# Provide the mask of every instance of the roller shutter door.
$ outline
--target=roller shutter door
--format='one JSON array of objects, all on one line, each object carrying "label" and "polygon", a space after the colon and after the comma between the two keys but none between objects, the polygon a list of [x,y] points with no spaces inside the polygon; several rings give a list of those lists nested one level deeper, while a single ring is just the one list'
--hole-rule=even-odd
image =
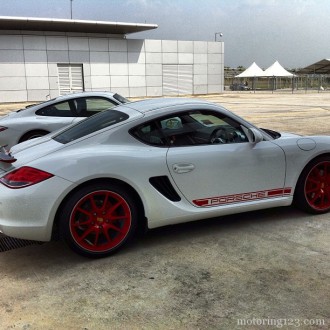
[{"label": "roller shutter door", "polygon": [[163,95],[178,95],[193,94],[193,65],[176,65],[163,65]]},{"label": "roller shutter door", "polygon": [[84,91],[83,76],[83,66],[80,64],[58,64],[58,68],[59,90],[59,95],[63,95],[74,92],[79,92]]}]

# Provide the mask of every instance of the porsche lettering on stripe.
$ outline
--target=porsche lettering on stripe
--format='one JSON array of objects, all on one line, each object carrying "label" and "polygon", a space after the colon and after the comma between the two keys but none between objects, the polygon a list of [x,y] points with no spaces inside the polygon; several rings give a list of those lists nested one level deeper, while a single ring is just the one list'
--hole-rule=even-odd
[{"label": "porsche lettering on stripe", "polygon": [[291,194],[292,188],[281,188],[277,189],[267,190],[261,191],[251,192],[229,195],[219,196],[193,200],[194,204],[200,207],[216,206],[229,204],[234,203],[245,202],[264,199],[278,197],[286,196]]}]

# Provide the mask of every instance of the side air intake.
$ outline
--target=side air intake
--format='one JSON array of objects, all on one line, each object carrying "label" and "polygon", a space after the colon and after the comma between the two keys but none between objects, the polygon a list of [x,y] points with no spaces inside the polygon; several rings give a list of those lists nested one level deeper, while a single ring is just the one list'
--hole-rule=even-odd
[{"label": "side air intake", "polygon": [[153,177],[149,179],[149,181],[154,188],[164,196],[168,199],[174,202],[177,202],[181,200],[180,196],[178,194],[172,185],[168,177],[166,176],[159,176],[157,177]]}]

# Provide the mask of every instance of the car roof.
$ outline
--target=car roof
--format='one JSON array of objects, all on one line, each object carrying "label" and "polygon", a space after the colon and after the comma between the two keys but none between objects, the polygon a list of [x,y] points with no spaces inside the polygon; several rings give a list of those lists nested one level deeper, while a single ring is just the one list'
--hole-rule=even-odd
[{"label": "car roof", "polygon": [[51,100],[63,100],[67,99],[83,97],[94,96],[112,96],[116,93],[104,91],[89,91],[87,92],[82,92],[72,93],[64,95],[59,96]]},{"label": "car roof", "polygon": [[128,103],[122,106],[131,108],[142,113],[146,113],[152,111],[175,106],[186,105],[190,104],[191,105],[208,105],[217,106],[213,103],[209,102],[203,100],[191,98],[155,98],[151,99],[147,99]]}]

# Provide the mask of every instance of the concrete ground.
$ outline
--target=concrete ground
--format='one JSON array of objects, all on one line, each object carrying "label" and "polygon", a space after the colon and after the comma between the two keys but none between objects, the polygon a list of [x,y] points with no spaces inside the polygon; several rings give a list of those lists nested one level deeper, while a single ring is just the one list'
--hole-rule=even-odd
[{"label": "concrete ground", "polygon": [[[85,259],[73,253],[60,241],[31,246],[0,253],[0,276],[1,280],[0,311],[0,329],[77,329],[81,330],[124,329],[283,329],[330,329],[330,225],[329,214],[312,216],[290,207],[229,216],[151,230],[147,235],[114,256],[99,260]],[[234,112],[262,127],[305,134],[330,134],[330,94],[280,94],[240,92],[202,97],[222,104]],[[2,111],[8,111],[8,105],[1,105]]]}]

